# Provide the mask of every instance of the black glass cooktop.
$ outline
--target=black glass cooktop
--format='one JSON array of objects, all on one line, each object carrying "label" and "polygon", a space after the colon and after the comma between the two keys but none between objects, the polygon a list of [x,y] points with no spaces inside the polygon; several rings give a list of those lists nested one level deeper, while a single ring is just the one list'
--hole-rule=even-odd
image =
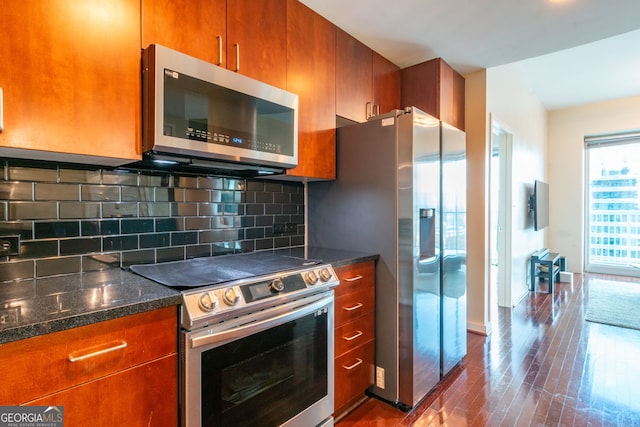
[{"label": "black glass cooktop", "polygon": [[237,254],[200,258],[155,264],[142,264],[130,266],[131,271],[164,285],[180,290],[218,284],[234,280],[245,279],[253,277],[276,273],[282,271],[289,271],[320,263],[320,261],[275,254],[270,252],[250,252],[252,253]]}]

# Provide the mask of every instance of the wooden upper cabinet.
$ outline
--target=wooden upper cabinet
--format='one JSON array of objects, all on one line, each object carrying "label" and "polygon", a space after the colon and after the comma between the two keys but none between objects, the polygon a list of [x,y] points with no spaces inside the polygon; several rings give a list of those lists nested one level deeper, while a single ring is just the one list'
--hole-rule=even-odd
[{"label": "wooden upper cabinet", "polygon": [[49,0],[45,6],[41,0],[7,0],[0,6],[0,37],[4,42],[0,44],[0,87],[3,91],[4,128],[0,134],[0,156],[112,165],[117,165],[140,159],[140,5],[139,0],[86,0],[78,3],[65,0]]},{"label": "wooden upper cabinet", "polygon": [[370,115],[373,107],[373,78],[372,71],[373,51],[365,45],[338,27],[337,32],[336,55],[336,114],[341,117],[358,122],[365,122]]},{"label": "wooden upper cabinet", "polygon": [[298,146],[298,166],[286,172],[288,176],[297,176],[312,179],[336,179],[336,136],[335,131],[336,101],[335,55],[336,27],[297,0],[287,0],[287,90],[299,95]]},{"label": "wooden upper cabinet", "polygon": [[401,104],[401,75],[400,68],[374,51],[372,64],[373,74],[373,90],[374,114],[383,114],[389,111],[403,107]]},{"label": "wooden upper cabinet", "polygon": [[397,66],[342,30],[337,29],[336,62],[337,85],[336,102],[336,115],[358,122],[364,122],[372,115],[381,114],[400,107],[400,87],[401,77],[400,70]]},{"label": "wooden upper cabinet", "polygon": [[402,93],[401,97],[403,106],[415,106],[447,123],[452,125],[459,129],[464,130],[465,123],[465,79],[441,58],[436,58],[401,70],[402,82]]},{"label": "wooden upper cabinet", "polygon": [[287,87],[286,50],[286,0],[228,0],[227,5],[227,68],[269,84],[283,89]]},{"label": "wooden upper cabinet", "polygon": [[187,3],[183,0],[142,0],[142,47],[146,48],[150,44],[156,43],[218,65],[281,88],[286,88],[286,0],[191,0]]},{"label": "wooden upper cabinet", "polygon": [[214,64],[226,67],[227,60],[226,49],[226,7],[227,0],[189,0],[188,5],[182,0],[142,0],[142,49],[147,48],[151,44],[159,44],[178,51]]}]

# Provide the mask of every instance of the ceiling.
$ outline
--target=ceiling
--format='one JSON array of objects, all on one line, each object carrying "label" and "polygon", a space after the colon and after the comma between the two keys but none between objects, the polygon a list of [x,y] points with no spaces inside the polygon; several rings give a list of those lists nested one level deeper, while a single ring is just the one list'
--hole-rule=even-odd
[{"label": "ceiling", "polygon": [[514,63],[548,111],[611,99],[640,95],[640,1],[636,0],[423,0],[400,0],[396,3],[385,0],[299,0],[309,7],[400,67],[404,68],[437,57],[442,58],[463,75],[477,70]]}]

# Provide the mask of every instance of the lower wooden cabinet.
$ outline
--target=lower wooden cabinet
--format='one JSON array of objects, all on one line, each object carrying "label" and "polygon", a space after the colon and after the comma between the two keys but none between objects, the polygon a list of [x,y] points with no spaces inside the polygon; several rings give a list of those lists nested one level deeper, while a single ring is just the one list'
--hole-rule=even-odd
[{"label": "lower wooden cabinet", "polygon": [[177,353],[135,367],[28,402],[25,404],[40,406],[63,406],[65,425],[74,426],[90,425],[95,426],[178,426],[177,404],[178,398],[176,377],[178,362]]},{"label": "lower wooden cabinet", "polygon": [[373,384],[374,372],[374,341],[370,340],[357,348],[336,358],[335,367],[336,385],[334,395],[335,408],[334,415],[337,418],[356,404],[365,396],[364,391]]},{"label": "lower wooden cabinet", "polygon": [[363,399],[367,388],[373,384],[374,378],[375,306],[375,264],[373,260],[335,268],[336,272],[341,283],[335,290],[335,344],[334,417],[338,418]]},{"label": "lower wooden cabinet", "polygon": [[177,308],[173,306],[4,344],[0,346],[0,358],[3,362],[3,381],[12,387],[0,387],[0,401],[4,405],[31,405],[64,406],[65,425],[111,426],[116,425],[139,426],[174,426],[178,424],[178,346]]}]

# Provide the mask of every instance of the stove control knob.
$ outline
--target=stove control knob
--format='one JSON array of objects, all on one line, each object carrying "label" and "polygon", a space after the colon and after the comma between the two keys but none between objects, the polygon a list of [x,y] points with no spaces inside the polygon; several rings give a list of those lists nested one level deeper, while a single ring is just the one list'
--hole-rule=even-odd
[{"label": "stove control knob", "polygon": [[226,304],[230,306],[234,306],[235,305],[239,302],[240,298],[240,297],[234,288],[227,288],[224,292],[223,299]]},{"label": "stove control knob", "polygon": [[330,280],[332,278],[332,274],[330,270],[326,267],[321,269],[319,274],[321,282],[326,282]]},{"label": "stove control knob", "polygon": [[284,284],[280,278],[276,278],[270,283],[269,288],[273,293],[277,293],[283,291],[284,289]]},{"label": "stove control knob", "polygon": [[318,279],[318,277],[315,271],[311,270],[303,274],[304,278],[304,281],[309,285],[313,285],[317,283]]},{"label": "stove control knob", "polygon": [[213,292],[208,292],[201,294],[201,295],[198,301],[199,308],[206,312],[210,312],[214,310],[218,305],[218,299]]}]

